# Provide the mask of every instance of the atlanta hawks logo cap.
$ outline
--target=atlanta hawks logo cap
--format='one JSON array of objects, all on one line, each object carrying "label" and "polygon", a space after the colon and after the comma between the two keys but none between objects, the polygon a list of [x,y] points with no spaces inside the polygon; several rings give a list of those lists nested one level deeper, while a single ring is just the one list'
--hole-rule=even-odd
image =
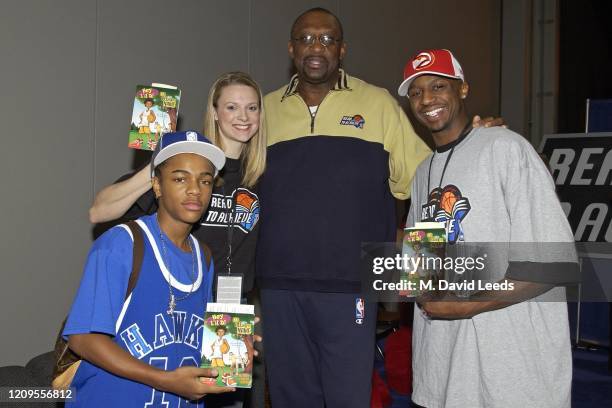
[{"label": "atlanta hawks logo cap", "polygon": [[413,80],[419,76],[427,74],[432,75],[438,75],[450,78],[464,80],[464,76],[463,71],[459,63],[451,52],[446,49],[434,49],[430,50],[425,50],[418,53],[409,60],[404,69],[404,79],[398,89],[399,96],[406,96],[410,85]]}]

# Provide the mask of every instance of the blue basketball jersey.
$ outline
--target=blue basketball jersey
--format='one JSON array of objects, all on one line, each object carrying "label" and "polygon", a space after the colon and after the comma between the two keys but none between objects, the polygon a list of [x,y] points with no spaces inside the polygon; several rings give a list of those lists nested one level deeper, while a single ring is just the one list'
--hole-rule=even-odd
[{"label": "blue basketball jersey", "polygon": [[[164,370],[170,371],[183,366],[199,366],[201,358],[201,344],[203,332],[203,317],[211,292],[213,274],[212,267],[208,271],[197,241],[191,236],[192,247],[196,252],[196,280],[192,284],[192,255],[182,253],[165,237],[165,252],[160,243],[160,232],[154,215],[137,220],[144,233],[144,254],[142,266],[136,286],[124,304],[116,324],[116,336],[112,339],[134,357],[148,364]],[[83,407],[132,407],[136,408],[159,407],[171,408],[180,407],[204,407],[203,401],[191,403],[176,395],[159,391],[140,383],[116,376],[83,360],[71,385],[76,388],[76,402],[66,406]],[[173,315],[167,314],[170,294],[169,280],[176,299],[181,299],[191,291],[191,296],[177,301]],[[172,265],[175,269],[169,268],[168,264]]]}]

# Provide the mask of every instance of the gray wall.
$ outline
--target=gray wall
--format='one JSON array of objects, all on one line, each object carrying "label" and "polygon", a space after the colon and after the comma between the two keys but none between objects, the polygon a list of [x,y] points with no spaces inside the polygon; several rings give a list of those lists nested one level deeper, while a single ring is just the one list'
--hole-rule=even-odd
[{"label": "gray wall", "polygon": [[69,308],[91,240],[92,230],[86,214],[95,192],[132,168],[134,152],[126,148],[134,86],[154,81],[179,85],[183,91],[180,128],[200,128],[208,88],[218,74],[228,70],[250,71],[267,92],[278,87],[287,81],[291,65],[286,52],[289,27],[298,13],[317,4],[337,12],[343,22],[349,47],[345,66],[349,72],[395,92],[406,59],[421,47],[447,47],[455,51],[473,88],[469,104],[473,113],[498,114],[500,104],[499,78],[501,2],[485,0],[455,1],[389,1],[348,0],[308,1],[258,0],[236,2],[143,0],[125,2],[120,0],[4,1],[0,15],[0,76],[4,93],[0,101],[0,115],[2,124],[0,221],[3,231],[0,241],[1,273],[0,300],[2,331],[0,337],[0,365],[23,364],[31,357],[51,348],[59,325]]},{"label": "gray wall", "polygon": [[538,147],[543,135],[555,133],[557,129],[557,103],[559,95],[559,28],[560,22],[558,6],[558,0],[513,0],[502,2],[501,49],[501,79],[500,83],[501,103],[501,112],[509,128],[525,136],[534,146]]}]

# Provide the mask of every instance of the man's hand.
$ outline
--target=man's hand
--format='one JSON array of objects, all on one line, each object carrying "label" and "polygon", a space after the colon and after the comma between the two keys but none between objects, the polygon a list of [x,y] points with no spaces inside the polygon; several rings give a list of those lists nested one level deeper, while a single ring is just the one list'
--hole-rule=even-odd
[{"label": "man's hand", "polygon": [[513,285],[511,290],[495,290],[481,291],[471,296],[469,300],[461,300],[452,293],[447,291],[427,292],[417,298],[417,302],[426,316],[435,319],[461,319],[470,318],[481,313],[492,311],[504,308],[517,303],[523,302],[536,297],[546,292],[554,287],[555,285],[505,279],[505,281]]},{"label": "man's hand", "polygon": [[461,319],[470,318],[475,314],[474,305],[475,302],[461,301],[454,295],[449,292],[440,292],[436,293],[428,292],[418,297],[417,302],[423,312],[427,317],[435,319]]},{"label": "man's hand", "polygon": [[490,117],[482,118],[478,115],[473,117],[472,126],[474,128],[481,127],[485,127],[485,128],[489,127],[500,126],[507,128],[503,117]]},{"label": "man's hand", "polygon": [[212,378],[216,378],[218,374],[217,369],[206,369],[194,367],[181,367],[173,371],[165,372],[160,379],[160,383],[156,385],[156,389],[173,393],[181,396],[189,400],[198,400],[209,394],[215,394],[235,391],[235,388],[227,387],[222,387],[205,383],[201,378],[203,377]]}]

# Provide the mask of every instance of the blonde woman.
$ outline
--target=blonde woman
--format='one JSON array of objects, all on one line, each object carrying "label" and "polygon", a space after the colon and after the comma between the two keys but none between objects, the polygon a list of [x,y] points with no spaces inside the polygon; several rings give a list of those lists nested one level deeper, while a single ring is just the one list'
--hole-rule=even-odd
[{"label": "blonde woman", "polygon": [[[254,259],[260,208],[256,185],[265,168],[266,156],[266,141],[263,123],[264,119],[261,90],[258,85],[248,74],[241,72],[229,72],[220,76],[210,89],[204,123],[204,135],[224,151],[227,161],[214,188],[209,208],[194,231],[197,238],[211,246],[216,273],[243,274],[243,294],[252,289],[254,277]],[[91,223],[107,222],[122,217],[130,219],[155,212],[157,207],[151,187],[151,173],[148,166],[123,180],[106,187],[98,193],[89,211]]]}]

